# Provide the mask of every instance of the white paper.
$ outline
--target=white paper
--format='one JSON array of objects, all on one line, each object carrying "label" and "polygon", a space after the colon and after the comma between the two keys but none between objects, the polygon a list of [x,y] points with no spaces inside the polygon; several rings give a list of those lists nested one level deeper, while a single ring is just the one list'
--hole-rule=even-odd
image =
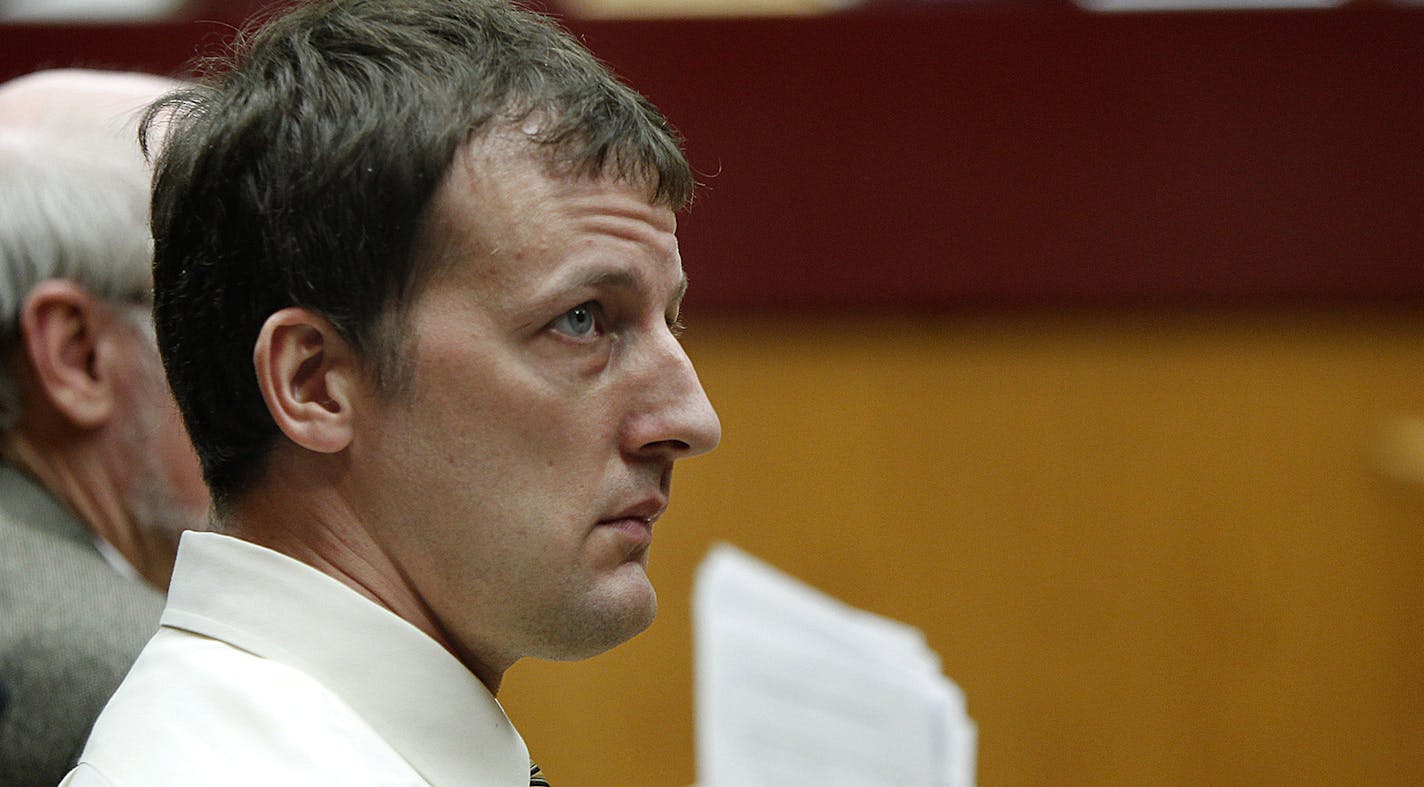
[{"label": "white paper", "polygon": [[918,629],[847,605],[782,573],[729,545],[718,545],[700,567],[694,593],[698,767],[699,787],[813,786],[844,785],[856,787],[973,787],[978,733],[966,714],[964,693],[940,672],[940,662]]}]

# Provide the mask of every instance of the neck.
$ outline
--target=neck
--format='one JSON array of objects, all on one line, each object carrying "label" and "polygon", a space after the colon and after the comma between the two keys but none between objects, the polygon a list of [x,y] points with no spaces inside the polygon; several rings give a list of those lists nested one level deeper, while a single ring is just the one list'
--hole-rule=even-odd
[{"label": "neck", "polygon": [[37,435],[22,425],[5,435],[0,443],[0,457],[17,469],[29,475],[70,508],[94,535],[111,545],[137,573],[155,587],[166,590],[172,573],[172,565],[177,546],[176,538],[167,538],[140,526],[125,507],[118,480],[110,470],[111,463],[105,462],[99,439],[84,435],[68,437],[49,434]]},{"label": "neck", "polygon": [[[339,484],[333,485],[323,480],[332,477],[330,468],[297,467],[301,461],[290,461],[281,449],[271,452],[259,489],[236,500],[223,528],[234,535],[286,555],[322,571],[410,623],[441,645],[470,670],[496,696],[505,669],[492,667],[462,647],[451,637],[400,564],[382,547]],[[314,458],[320,465],[340,464],[341,455]]]}]

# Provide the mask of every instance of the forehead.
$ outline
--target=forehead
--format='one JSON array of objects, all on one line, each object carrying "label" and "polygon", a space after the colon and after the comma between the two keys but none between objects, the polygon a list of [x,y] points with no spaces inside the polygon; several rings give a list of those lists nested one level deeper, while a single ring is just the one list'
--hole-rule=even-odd
[{"label": "forehead", "polygon": [[88,134],[109,134],[137,146],[136,137],[131,137],[145,108],[163,94],[181,86],[180,82],[161,77],[137,73],[95,71],[79,69],[58,69],[32,73],[0,84],[0,123],[11,127],[41,128],[67,137]]},{"label": "forehead", "polygon": [[502,273],[499,261],[534,267],[558,257],[553,251],[569,254],[600,244],[621,244],[636,255],[670,263],[681,277],[674,211],[651,201],[651,190],[643,183],[557,172],[537,145],[515,131],[483,137],[461,147],[433,199],[416,242],[417,257],[437,271],[455,266],[474,267],[493,277]]}]

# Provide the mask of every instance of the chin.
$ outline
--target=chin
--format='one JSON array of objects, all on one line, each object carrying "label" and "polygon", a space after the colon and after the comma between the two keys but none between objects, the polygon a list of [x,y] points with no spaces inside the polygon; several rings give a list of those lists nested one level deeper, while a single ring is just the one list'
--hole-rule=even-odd
[{"label": "chin", "polygon": [[617,592],[604,596],[574,615],[576,619],[559,626],[561,636],[548,643],[550,652],[535,655],[551,660],[566,661],[582,660],[601,654],[629,640],[649,627],[656,616],[657,600],[655,591],[644,579],[639,588],[619,588]]}]

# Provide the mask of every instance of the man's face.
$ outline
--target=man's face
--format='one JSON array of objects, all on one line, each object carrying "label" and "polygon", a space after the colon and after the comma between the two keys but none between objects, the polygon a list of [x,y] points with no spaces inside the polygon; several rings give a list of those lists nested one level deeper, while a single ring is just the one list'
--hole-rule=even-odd
[{"label": "man's face", "polygon": [[[121,401],[115,426],[117,433],[117,460],[127,473],[120,490],[126,510],[139,527],[146,529],[154,540],[174,548],[183,529],[207,529],[209,496],[197,458],[165,379],[153,336],[151,319],[146,306],[132,309],[113,326],[124,358],[124,374],[118,385]],[[171,569],[171,557],[163,566],[164,580]]]},{"label": "man's face", "polygon": [[416,253],[434,261],[431,277],[411,302],[406,323],[410,383],[387,400],[374,393],[361,397],[351,451],[352,489],[367,523],[460,656],[481,677],[496,676],[522,655],[567,660],[595,655],[643,630],[655,616],[656,598],[645,572],[654,521],[667,505],[673,462],[711,450],[720,439],[720,425],[674,332],[684,280],[671,210],[650,205],[643,190],[611,181],[550,177],[520,143],[498,138],[463,150],[434,201]]}]

